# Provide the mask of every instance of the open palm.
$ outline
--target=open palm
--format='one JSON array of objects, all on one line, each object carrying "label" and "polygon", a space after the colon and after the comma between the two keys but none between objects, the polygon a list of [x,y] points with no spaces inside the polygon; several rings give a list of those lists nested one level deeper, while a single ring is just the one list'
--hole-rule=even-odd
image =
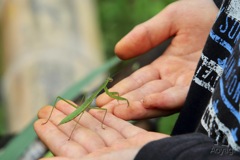
[{"label": "open palm", "polygon": [[[54,110],[49,122],[43,125],[42,125],[48,117],[53,107],[48,106],[44,107],[40,110],[38,114],[39,120],[36,121],[34,125],[35,130],[41,140],[45,143],[55,156],[55,157],[45,159],[52,160],[72,160],[76,159],[87,160],[92,160],[96,159],[101,160],[112,159],[116,160],[129,159],[133,159],[142,146],[151,141],[164,138],[169,137],[168,135],[157,133],[147,131],[137,127],[123,120],[116,117],[110,113],[107,113],[106,117],[104,120],[104,130],[101,126],[102,118],[105,112],[101,111],[97,111],[85,112],[79,122],[77,117],[76,120],[74,120],[62,125],[58,125],[61,120],[69,114],[73,112],[76,109],[67,103],[63,101],[59,101],[56,105],[56,109]],[[78,124],[73,133],[70,140],[68,140],[73,128],[75,127],[76,121],[78,121]]]},{"label": "open palm", "polygon": [[130,108],[123,102],[119,102],[112,100],[104,94],[99,96],[97,100],[97,105],[105,107],[116,116],[127,120],[132,119],[139,119],[158,116],[168,115],[179,110],[185,101],[186,96],[198,61],[206,39],[216,17],[218,10],[212,1],[206,0],[181,0],[170,5],[156,16],[149,20],[137,26],[116,45],[115,51],[118,56],[123,59],[128,59],[142,54],[160,44],[165,40],[173,36],[173,39],[171,43],[164,53],[152,63],[140,69],[114,86],[110,91],[115,91],[119,92],[121,96],[126,97],[130,103]]}]

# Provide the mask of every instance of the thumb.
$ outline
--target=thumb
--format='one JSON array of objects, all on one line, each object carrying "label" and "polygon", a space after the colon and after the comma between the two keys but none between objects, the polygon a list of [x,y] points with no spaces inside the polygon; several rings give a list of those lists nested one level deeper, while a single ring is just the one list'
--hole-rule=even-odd
[{"label": "thumb", "polygon": [[135,57],[142,54],[163,42],[163,41],[167,39],[176,33],[176,31],[172,31],[170,30],[176,27],[170,27],[172,26],[173,18],[171,15],[171,11],[170,13],[168,7],[167,8],[149,20],[137,26],[118,42],[115,47],[115,53],[122,59],[127,59]]}]

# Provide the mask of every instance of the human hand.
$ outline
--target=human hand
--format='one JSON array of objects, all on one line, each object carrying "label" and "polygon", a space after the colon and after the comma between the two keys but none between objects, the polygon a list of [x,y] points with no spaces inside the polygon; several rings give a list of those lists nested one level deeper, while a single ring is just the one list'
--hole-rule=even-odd
[{"label": "human hand", "polygon": [[163,134],[151,132],[146,131],[116,117],[110,113],[107,113],[104,121],[104,125],[105,129],[101,128],[101,123],[104,113],[103,111],[90,110],[91,113],[85,112],[81,118],[77,127],[74,131],[71,137],[71,140],[67,141],[76,123],[76,120],[68,122],[68,123],[58,126],[58,124],[64,117],[76,109],[63,101],[59,101],[56,106],[56,109],[54,110],[49,122],[44,125],[41,124],[45,122],[49,115],[52,107],[48,106],[41,109],[38,115],[40,119],[35,122],[34,127],[36,132],[41,140],[43,141],[56,157],[50,158],[46,158],[46,160],[76,160],[74,159],[82,160],[104,160],[109,159],[120,160],[124,159],[125,160],[132,160],[143,145],[153,140],[164,138],[169,136]]},{"label": "human hand", "polygon": [[127,120],[132,119],[139,119],[166,115],[178,111],[185,101],[194,72],[201,53],[209,32],[212,26],[218,12],[218,9],[212,1],[206,0],[180,0],[168,6],[161,12],[151,19],[135,27],[133,30],[116,44],[115,51],[118,56],[123,59],[128,59],[142,54],[160,44],[165,40],[173,36],[174,36],[171,43],[164,53],[152,63],[140,69],[111,88],[110,91],[114,91],[119,92],[120,95],[128,99],[130,103],[130,107],[126,107],[126,104],[119,103],[115,100],[113,101],[105,94],[100,95],[97,99],[97,105],[106,108],[116,116]]}]

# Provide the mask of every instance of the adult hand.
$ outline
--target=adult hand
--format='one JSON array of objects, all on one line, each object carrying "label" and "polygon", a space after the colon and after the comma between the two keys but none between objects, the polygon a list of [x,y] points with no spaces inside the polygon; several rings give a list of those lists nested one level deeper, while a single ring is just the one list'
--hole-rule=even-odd
[{"label": "adult hand", "polygon": [[116,116],[127,120],[132,119],[138,119],[166,115],[178,111],[185,101],[194,72],[201,53],[209,32],[212,26],[218,12],[218,9],[212,1],[208,0],[180,0],[168,6],[161,12],[151,19],[135,27],[133,30],[116,44],[115,51],[118,56],[123,59],[128,59],[142,54],[160,44],[165,40],[173,36],[172,42],[163,54],[152,63],[140,69],[114,86],[110,91],[117,91],[121,95],[129,100],[130,106],[126,108],[126,104],[120,103],[115,100],[113,101],[105,94],[100,95],[97,100],[97,105],[106,108]]},{"label": "adult hand", "polygon": [[44,125],[41,124],[45,122],[49,115],[52,108],[53,107],[47,106],[40,110],[38,115],[40,119],[35,122],[34,126],[35,130],[39,137],[48,147],[56,157],[45,159],[52,160],[56,159],[61,160],[72,160],[76,159],[81,160],[104,160],[108,159],[121,160],[123,159],[128,160],[132,160],[143,145],[153,140],[164,138],[169,136],[164,134],[149,132],[144,130],[116,117],[110,113],[107,114],[104,120],[104,130],[101,126],[102,119],[105,112],[101,111],[91,110],[90,113],[85,112],[78,123],[79,123],[75,129],[69,141],[68,139],[75,125],[78,118],[77,117],[75,121],[71,121],[65,124],[58,126],[58,124],[64,117],[76,109],[72,107],[64,101],[59,101],[56,106],[56,109],[54,110],[49,122]]}]

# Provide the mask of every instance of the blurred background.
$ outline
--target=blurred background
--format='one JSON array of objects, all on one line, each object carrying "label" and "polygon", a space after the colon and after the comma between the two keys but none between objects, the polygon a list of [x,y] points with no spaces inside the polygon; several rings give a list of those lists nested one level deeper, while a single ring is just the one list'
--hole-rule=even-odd
[{"label": "blurred background", "polygon": [[[135,26],[147,20],[156,14],[174,0],[73,0],[0,0],[0,76],[1,80],[0,113],[0,136],[5,137],[9,135],[15,136],[21,133],[30,123],[36,116],[38,110],[43,106],[52,102],[54,98],[62,93],[75,83],[82,80],[91,72],[108,62],[114,56],[114,47],[117,42]],[[170,132],[176,118],[174,115],[173,118],[154,121],[157,127],[157,131]],[[119,73],[123,67],[130,65],[130,69],[143,66],[135,64],[146,64],[142,58],[134,61],[124,62],[119,66],[113,68],[107,73]],[[80,92],[87,92],[93,90],[102,83],[106,76],[103,72],[99,77],[86,87]],[[170,124],[165,128],[159,126],[164,126],[165,121]],[[127,76],[121,74],[120,78]]]}]

